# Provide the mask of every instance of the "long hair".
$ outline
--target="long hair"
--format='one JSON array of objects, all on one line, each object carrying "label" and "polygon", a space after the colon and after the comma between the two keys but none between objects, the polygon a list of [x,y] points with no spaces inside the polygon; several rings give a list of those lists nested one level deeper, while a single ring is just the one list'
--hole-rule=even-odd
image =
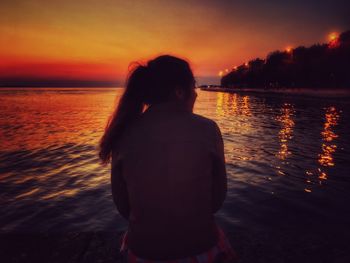
[{"label": "long hair", "polygon": [[113,151],[118,151],[118,143],[127,127],[137,119],[143,112],[144,106],[164,102],[172,99],[176,89],[183,89],[185,96],[189,96],[194,80],[193,74],[188,62],[182,59],[168,55],[163,55],[151,60],[145,65],[139,64],[130,71],[126,83],[126,88],[113,114],[109,119],[103,136],[100,141],[100,147],[99,156],[103,164],[107,164],[110,161]]}]

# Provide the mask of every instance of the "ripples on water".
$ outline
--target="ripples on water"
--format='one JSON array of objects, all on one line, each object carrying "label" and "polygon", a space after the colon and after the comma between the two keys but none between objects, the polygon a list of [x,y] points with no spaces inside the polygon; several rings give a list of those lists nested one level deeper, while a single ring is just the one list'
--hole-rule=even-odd
[{"label": "ripples on water", "polygon": [[[272,227],[288,225],[291,230],[303,231],[314,224],[321,228],[323,223],[343,225],[349,223],[349,197],[350,181],[348,176],[350,155],[349,99],[336,100],[332,99],[285,95],[241,94],[200,91],[194,112],[213,119],[219,124],[224,139],[229,185],[228,195],[224,206],[217,215],[219,221],[231,232],[238,227],[271,229]],[[32,88],[28,89],[0,89],[0,173],[1,231],[63,231],[68,230],[93,231],[124,228],[125,223],[118,214],[112,202],[109,183],[109,168],[100,165],[97,156],[97,144],[113,106],[122,93],[121,89],[102,88],[98,89],[89,88],[85,89]]]}]

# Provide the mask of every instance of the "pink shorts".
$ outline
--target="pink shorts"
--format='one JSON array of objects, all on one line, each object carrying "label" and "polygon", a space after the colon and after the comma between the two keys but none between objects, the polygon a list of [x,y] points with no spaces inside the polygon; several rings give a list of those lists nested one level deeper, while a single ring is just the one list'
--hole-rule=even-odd
[{"label": "pink shorts", "polygon": [[194,256],[172,260],[160,261],[143,259],[135,255],[127,246],[128,236],[128,232],[125,233],[122,238],[120,252],[127,255],[127,262],[132,263],[232,263],[237,262],[237,258],[236,254],[232,248],[222,229],[217,225],[216,226],[218,236],[218,240],[217,244],[208,250],[200,254]]}]

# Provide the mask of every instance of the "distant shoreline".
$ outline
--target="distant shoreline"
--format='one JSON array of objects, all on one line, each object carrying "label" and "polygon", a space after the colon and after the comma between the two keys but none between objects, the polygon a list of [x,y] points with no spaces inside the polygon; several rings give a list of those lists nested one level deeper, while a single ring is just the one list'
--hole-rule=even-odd
[{"label": "distant shoreline", "polygon": [[322,97],[330,97],[334,98],[345,97],[350,97],[350,90],[346,89],[335,89],[330,90],[324,89],[308,89],[304,88],[282,89],[257,89],[241,88],[237,89],[221,87],[217,86],[218,87],[201,87],[200,89],[204,91],[218,92],[239,93],[244,93],[267,94],[273,94],[296,95],[302,95]]}]

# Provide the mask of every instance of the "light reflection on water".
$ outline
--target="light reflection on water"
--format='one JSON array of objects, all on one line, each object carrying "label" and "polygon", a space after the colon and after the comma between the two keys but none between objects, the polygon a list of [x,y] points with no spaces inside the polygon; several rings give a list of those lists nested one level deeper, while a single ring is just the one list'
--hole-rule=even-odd
[{"label": "light reflection on water", "polygon": [[322,146],[322,152],[319,156],[319,160],[318,160],[321,166],[328,167],[333,166],[335,165],[333,155],[336,150],[337,146],[334,142],[335,140],[338,136],[333,130],[336,126],[338,124],[339,116],[340,116],[335,107],[330,107],[326,109],[324,128],[321,134],[322,136],[323,141]]},{"label": "light reflection on water", "polygon": [[[0,89],[0,184],[1,188],[0,199],[3,215],[0,220],[2,231],[27,230],[29,226],[33,231],[74,229],[87,230],[98,230],[125,227],[125,223],[117,213],[112,202],[109,185],[109,168],[100,165],[97,156],[97,144],[109,116],[123,89],[100,88],[62,89],[54,88],[38,89]],[[195,112],[215,120],[221,129],[225,144],[225,152],[229,182],[228,196],[224,206],[218,215],[220,220],[229,227],[247,224],[251,226],[259,224],[268,218],[273,224],[277,215],[271,216],[274,208],[280,210],[285,204],[292,212],[291,206],[317,213],[324,213],[338,207],[319,206],[319,199],[327,199],[331,204],[340,200],[350,200],[347,194],[350,181],[347,174],[349,167],[349,123],[344,121],[350,117],[348,100],[342,103],[327,99],[307,99],[298,97],[278,95],[273,96],[199,91],[198,99],[195,106]]]},{"label": "light reflection on water", "polygon": [[[328,172],[327,168],[335,167],[334,155],[337,149],[336,139],[339,137],[335,132],[336,127],[339,123],[340,113],[334,106],[330,106],[323,109],[325,113],[324,114],[324,122],[323,129],[321,133],[322,142],[321,143],[321,153],[318,154],[318,159],[319,167],[314,171],[306,171],[306,175],[308,176],[307,182],[310,183],[312,182],[310,177],[317,175],[319,184],[322,184],[324,180],[328,179]],[[311,189],[305,188],[305,192],[311,192]]]},{"label": "light reflection on water", "polygon": [[288,148],[288,143],[293,137],[293,128],[295,124],[293,120],[294,110],[294,109],[292,105],[287,103],[284,103],[281,109],[281,115],[277,116],[276,119],[281,125],[281,130],[280,130],[278,135],[280,144],[280,149],[276,155],[279,159],[284,160],[288,157],[291,153]]}]

